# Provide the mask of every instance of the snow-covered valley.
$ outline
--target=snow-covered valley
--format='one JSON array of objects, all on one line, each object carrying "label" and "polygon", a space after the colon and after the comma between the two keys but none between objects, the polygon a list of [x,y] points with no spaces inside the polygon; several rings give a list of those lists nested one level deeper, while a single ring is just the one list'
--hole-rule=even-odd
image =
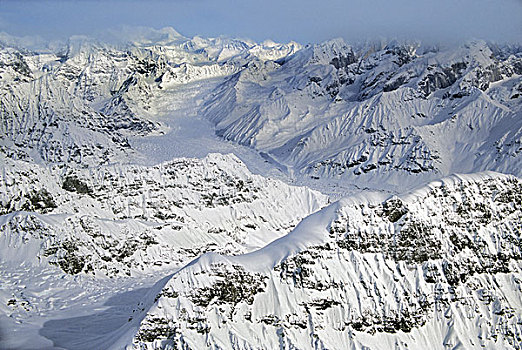
[{"label": "snow-covered valley", "polygon": [[522,348],[522,183],[522,48],[473,40],[458,47],[428,46],[418,42],[375,42],[350,45],[339,39],[308,46],[221,38],[184,37],[171,28],[145,31],[123,43],[106,43],[79,36],[59,44],[38,45],[1,33],[0,39],[0,349],[421,349]]}]

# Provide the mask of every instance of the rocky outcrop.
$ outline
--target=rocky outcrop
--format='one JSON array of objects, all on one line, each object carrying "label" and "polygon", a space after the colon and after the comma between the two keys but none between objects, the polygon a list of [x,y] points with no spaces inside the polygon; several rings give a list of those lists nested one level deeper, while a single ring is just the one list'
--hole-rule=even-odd
[{"label": "rocky outcrop", "polygon": [[522,304],[519,288],[522,254],[520,231],[522,184],[519,179],[491,173],[471,176],[447,178],[407,195],[382,200],[378,197],[346,199],[304,220],[295,231],[253,254],[235,257],[203,256],[172,277],[142,323],[134,342],[134,348],[195,348],[217,344],[224,349],[261,348],[272,347],[312,349],[336,349],[347,348],[384,349],[395,343],[405,347],[442,349],[459,344],[466,348],[494,347],[519,350],[522,333],[520,327]]},{"label": "rocky outcrop", "polygon": [[0,182],[2,193],[0,198],[1,230],[13,245],[9,248],[16,251],[35,244],[40,244],[37,254],[29,259],[40,259],[61,268],[66,273],[106,274],[110,276],[129,275],[138,272],[163,269],[182,264],[206,252],[212,251],[228,254],[240,254],[282,235],[298,223],[299,219],[320,208],[326,201],[326,196],[304,188],[294,188],[275,180],[269,180],[250,173],[236,156],[212,154],[203,160],[191,159],[178,159],[152,167],[128,166],[83,169],[46,168],[22,162],[8,161]]}]

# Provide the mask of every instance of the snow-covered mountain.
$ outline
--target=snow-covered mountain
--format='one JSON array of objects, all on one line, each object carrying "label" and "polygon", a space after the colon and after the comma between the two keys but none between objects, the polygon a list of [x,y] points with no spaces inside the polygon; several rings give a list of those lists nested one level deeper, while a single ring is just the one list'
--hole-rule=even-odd
[{"label": "snow-covered mountain", "polygon": [[186,38],[171,29],[135,33],[126,44],[111,45],[84,38],[73,38],[61,48],[44,53],[36,53],[4,44],[2,51],[2,152],[16,158],[39,157],[48,162],[74,162],[97,165],[139,157],[128,143],[130,137],[168,133],[168,127],[157,120],[166,110],[171,92],[187,88],[191,83],[204,81],[207,89],[204,95],[191,96],[194,114],[211,121],[220,137],[255,149],[292,177],[305,183],[319,182],[318,188],[333,180],[340,183],[399,191],[451,173],[491,170],[520,175],[522,70],[522,52],[520,46],[500,46],[482,41],[472,41],[459,47],[424,46],[416,42],[375,43],[350,46],[340,39],[305,47],[295,44],[256,43],[231,39]]},{"label": "snow-covered mountain", "polygon": [[29,159],[51,163],[76,163],[80,166],[124,162],[139,156],[130,148],[128,137],[163,134],[165,125],[160,125],[156,120],[158,113],[155,99],[167,88],[172,88],[199,80],[227,76],[241,70],[245,62],[254,59],[279,59],[297,51],[301,47],[296,43],[282,45],[268,42],[260,45],[231,39],[186,39],[169,28],[159,31],[147,32],[131,43],[112,45],[82,37],[74,37],[62,46],[36,52],[17,47],[15,38],[3,38],[0,51],[1,129],[0,146],[3,154],[15,159]]},{"label": "snow-covered mountain", "polygon": [[520,175],[522,111],[521,95],[522,53],[519,48],[505,47],[500,48],[482,41],[471,42],[458,48],[426,48],[417,43],[391,42],[383,46],[351,47],[339,39],[302,49],[293,56],[274,62],[255,62],[223,83],[205,105],[205,115],[215,122],[218,134],[227,139],[256,148],[293,170],[293,175],[317,179],[332,178],[351,183],[366,183],[376,188],[385,187],[397,190],[456,172],[495,170]]},{"label": "snow-covered mountain", "polygon": [[[42,348],[46,341],[38,337],[38,331],[51,318],[63,317],[62,309],[76,310],[79,315],[88,311],[108,293],[114,293],[124,286],[134,286],[156,280],[172,272],[205,252],[212,252],[235,255],[258,249],[289,232],[301,219],[318,210],[326,204],[328,197],[307,188],[290,186],[280,181],[253,175],[238,158],[232,155],[212,154],[203,159],[180,158],[151,167],[132,165],[116,165],[83,169],[66,168],[58,166],[48,168],[25,161],[6,159],[0,181],[0,278],[2,285],[0,296],[0,329],[16,331],[31,337],[18,338],[12,331],[0,339],[0,347],[9,349]],[[108,288],[104,281],[108,278],[121,282]],[[50,336],[56,346],[63,346],[63,337],[58,340]],[[83,348],[97,348],[92,342]],[[122,322],[117,313],[115,323]]]},{"label": "snow-covered mountain", "polygon": [[48,261],[70,274],[102,272],[111,276],[176,267],[208,251],[236,254],[259,248],[284,234],[304,217],[326,205],[326,196],[302,187],[291,187],[279,181],[252,175],[240,160],[232,155],[212,154],[203,159],[177,159],[154,167],[116,166],[91,169],[75,169],[45,168],[22,162],[9,160],[1,180],[2,247],[3,258],[14,257],[27,263]]},{"label": "snow-covered mountain", "polygon": [[520,349],[522,343],[521,234],[522,202],[522,181],[493,172],[470,176],[456,176],[437,181],[406,195],[386,198],[381,194],[366,195],[339,201],[305,219],[289,234],[255,252],[235,257],[206,253],[170,278],[141,322],[132,342],[135,349],[196,349],[207,348],[234,349],[441,349],[456,348],[471,349],[490,348]]},{"label": "snow-covered mountain", "polygon": [[[429,46],[416,42],[377,42],[349,45],[340,39],[308,46],[223,38],[187,38],[172,29],[131,28],[101,40],[78,36],[59,43],[0,35],[0,349],[205,348],[225,349],[466,348],[520,348],[522,307],[520,280],[522,177],[522,47],[475,41],[457,47]],[[457,172],[481,174],[456,176],[426,184]],[[426,186],[407,195],[394,196],[422,185]]]},{"label": "snow-covered mountain", "polygon": [[172,105],[170,96],[198,84],[199,94],[187,93],[185,105],[191,105],[191,113],[214,124],[216,134],[223,139],[255,149],[291,179],[333,193],[331,184],[335,182],[345,189],[353,186],[400,191],[452,173],[493,170],[520,176],[522,69],[522,52],[520,46],[501,46],[481,41],[472,41],[459,47],[425,46],[417,42],[370,43],[350,46],[340,39],[305,47],[296,44],[257,43],[225,38],[186,38],[171,29],[153,31],[144,29],[131,34],[125,43],[109,44],[82,37],[71,38],[69,42],[36,52],[17,47],[14,40],[4,37],[1,51],[2,127],[1,150],[7,157],[57,163],[95,165],[122,162],[143,157],[132,146],[133,137],[168,135],[170,118],[161,120],[161,116],[187,112]]}]

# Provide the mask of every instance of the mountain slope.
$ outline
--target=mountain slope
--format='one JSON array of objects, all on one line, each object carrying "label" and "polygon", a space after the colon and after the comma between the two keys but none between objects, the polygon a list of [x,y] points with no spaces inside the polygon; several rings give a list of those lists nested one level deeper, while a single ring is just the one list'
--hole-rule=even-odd
[{"label": "mountain slope", "polygon": [[[171,28],[156,30],[140,28],[125,34],[124,41],[103,42],[80,36],[50,44],[0,36],[0,349],[178,348],[293,349],[520,348],[522,307],[520,280],[522,177],[522,47],[472,41],[459,47],[426,46],[417,42],[380,42],[349,45],[340,38],[316,45],[283,44],[224,38],[186,38]],[[389,196],[456,172],[469,175],[448,177],[404,196]],[[468,174],[487,169],[517,176],[490,173]],[[332,199],[356,194],[325,207]]]},{"label": "mountain slope", "polygon": [[109,44],[82,37],[74,37],[59,47],[41,48],[37,51],[28,50],[18,45],[16,39],[3,36],[0,40],[0,91],[1,95],[0,124],[0,150],[4,156],[46,163],[66,163],[72,166],[92,166],[117,162],[123,163],[141,156],[130,147],[129,138],[164,134],[169,129],[157,121],[159,112],[155,102],[164,95],[164,89],[174,89],[195,81],[223,77],[240,71],[245,63],[251,60],[268,59],[278,59],[299,50],[300,45],[296,43],[285,45],[267,42],[263,44],[230,39],[184,38],[173,30],[166,29],[158,31],[146,31],[132,42]]},{"label": "mountain slope", "polygon": [[134,313],[151,304],[162,287],[162,279],[199,255],[212,251],[229,254],[239,254],[259,248],[287,233],[304,217],[326,205],[327,197],[303,187],[292,187],[282,182],[251,174],[242,162],[233,155],[212,154],[202,159],[175,159],[155,166],[119,165],[81,169],[60,166],[46,167],[28,162],[6,159],[0,175],[0,243],[0,349],[64,348],[71,349],[105,348],[117,340],[117,333],[110,333],[127,325],[129,318],[138,319]]},{"label": "mountain slope", "polygon": [[492,173],[470,176],[455,176],[433,183],[410,194],[386,199],[381,195],[369,195],[344,199],[303,220],[290,234],[253,253],[234,257],[205,254],[174,275],[158,295],[156,303],[149,311],[133,341],[134,347],[155,349],[174,348],[195,349],[209,346],[230,349],[272,348],[327,349],[352,348],[356,349],[421,348],[445,349],[449,347],[520,349],[522,309],[520,263],[521,256],[522,183],[519,179]]},{"label": "mountain slope", "polygon": [[128,141],[159,137],[172,132],[168,124],[187,111],[169,107],[169,97],[178,91],[190,90],[195,82],[208,85],[203,95],[188,93],[186,105],[193,105],[191,114],[211,121],[222,139],[252,148],[295,181],[331,192],[337,191],[331,184],[400,191],[455,172],[468,173],[489,170],[521,175],[522,52],[519,47],[472,41],[459,47],[427,46],[414,42],[373,43],[350,46],[340,39],[305,47],[295,44],[256,43],[232,39],[185,38],[171,29],[136,34],[131,42],[110,45],[83,38],[73,38],[61,48],[43,52],[34,52],[18,48],[6,39],[0,56],[2,69],[1,150],[7,156],[50,163],[105,164],[143,158]]},{"label": "mountain slope", "polygon": [[522,168],[520,161],[522,58],[519,48],[499,48],[481,41],[471,42],[458,48],[426,48],[417,43],[391,42],[384,46],[350,47],[340,39],[303,49],[294,55],[278,61],[252,64],[223,83],[206,104],[204,114],[216,123],[217,133],[226,139],[250,146],[268,154],[280,163],[287,165],[297,177],[318,179],[331,178],[354,184],[367,183],[376,188],[383,187],[399,190],[456,172],[470,172],[493,170],[519,175]]},{"label": "mountain slope", "polygon": [[[2,237],[1,251],[6,263],[12,256],[27,263],[48,262],[58,266],[66,273],[76,274],[81,272],[94,274],[121,275],[175,267],[207,251],[237,254],[261,247],[283,234],[298,223],[300,219],[321,208],[326,202],[325,196],[305,188],[291,187],[277,180],[266,179],[250,173],[237,157],[214,154],[202,159],[178,159],[153,167],[119,166],[82,170],[55,168],[49,169],[27,163],[8,161],[9,167],[4,169],[0,184],[1,191],[0,206]],[[24,251],[33,252],[27,256]]]}]

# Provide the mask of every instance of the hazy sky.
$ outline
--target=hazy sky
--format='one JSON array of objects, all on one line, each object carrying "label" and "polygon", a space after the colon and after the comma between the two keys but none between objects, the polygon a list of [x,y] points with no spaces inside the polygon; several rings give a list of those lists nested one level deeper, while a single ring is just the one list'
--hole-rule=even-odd
[{"label": "hazy sky", "polygon": [[0,0],[0,30],[16,36],[39,35],[45,38],[65,38],[75,34],[102,36],[105,30],[122,26],[147,26],[157,28],[171,26],[184,35],[218,36],[223,35],[257,40],[272,39],[276,41],[295,40],[302,43],[317,42],[336,37],[342,37],[348,40],[400,37],[441,40],[479,38],[501,41],[522,42],[522,0],[344,0],[321,1],[303,0],[242,0],[142,0],[71,0]]}]

